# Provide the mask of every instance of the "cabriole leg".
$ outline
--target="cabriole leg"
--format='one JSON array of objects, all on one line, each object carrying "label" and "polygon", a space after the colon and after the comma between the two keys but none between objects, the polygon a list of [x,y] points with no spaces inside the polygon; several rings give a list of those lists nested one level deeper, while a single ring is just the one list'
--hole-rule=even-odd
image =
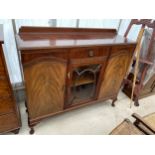
[{"label": "cabriole leg", "polygon": [[31,135],[34,134],[35,131],[33,127],[31,127],[29,132]]},{"label": "cabriole leg", "polygon": [[115,98],[114,98],[112,102],[112,106],[115,107],[115,102],[117,101],[117,97]]},{"label": "cabriole leg", "polygon": [[20,129],[17,129],[11,132],[15,133],[13,134],[18,134]]}]

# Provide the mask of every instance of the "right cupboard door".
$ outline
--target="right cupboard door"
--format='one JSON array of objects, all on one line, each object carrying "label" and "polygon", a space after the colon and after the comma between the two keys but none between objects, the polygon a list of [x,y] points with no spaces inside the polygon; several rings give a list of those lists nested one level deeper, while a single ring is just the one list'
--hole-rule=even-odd
[{"label": "right cupboard door", "polygon": [[131,60],[133,53],[134,48],[127,49],[129,48],[120,48],[116,47],[112,49],[111,55],[108,62],[105,72],[103,80],[101,84],[99,95],[99,99],[113,98],[113,97],[117,96],[118,93],[121,86],[123,80],[127,72],[130,65]]}]

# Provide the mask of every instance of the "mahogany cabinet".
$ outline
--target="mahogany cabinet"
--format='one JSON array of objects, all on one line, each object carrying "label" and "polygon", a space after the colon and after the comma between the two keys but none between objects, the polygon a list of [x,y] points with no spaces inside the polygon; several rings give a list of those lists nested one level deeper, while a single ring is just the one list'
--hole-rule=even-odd
[{"label": "mahogany cabinet", "polygon": [[33,126],[40,122],[42,119],[89,104],[95,103],[109,99],[113,99],[113,107],[124,77],[128,71],[135,47],[137,43],[118,35],[116,29],[101,29],[69,28],[56,28],[34,27],[20,27],[19,33],[16,37],[21,56],[21,61],[23,68],[23,73],[25,82],[26,96],[26,104],[28,112],[28,122],[31,129],[30,134],[34,133]]},{"label": "mahogany cabinet", "polygon": [[0,134],[3,134],[7,132],[13,132],[16,134],[18,133],[21,125],[20,116],[19,111],[17,105],[15,101],[15,97],[14,96],[13,91],[8,74],[7,67],[6,65],[4,53],[2,45],[4,44],[3,33],[3,28],[1,24],[0,26]]}]

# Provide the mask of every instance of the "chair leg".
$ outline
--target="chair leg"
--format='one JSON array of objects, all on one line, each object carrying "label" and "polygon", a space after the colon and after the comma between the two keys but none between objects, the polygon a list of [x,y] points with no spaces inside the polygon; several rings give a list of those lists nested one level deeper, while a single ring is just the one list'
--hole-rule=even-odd
[{"label": "chair leg", "polygon": [[134,105],[137,106],[139,106],[139,101],[137,96],[134,101]]}]

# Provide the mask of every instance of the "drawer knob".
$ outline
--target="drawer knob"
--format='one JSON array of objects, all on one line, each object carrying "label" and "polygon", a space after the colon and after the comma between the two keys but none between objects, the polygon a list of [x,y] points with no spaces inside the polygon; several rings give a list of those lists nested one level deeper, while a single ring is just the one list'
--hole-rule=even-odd
[{"label": "drawer knob", "polygon": [[88,53],[89,58],[90,57],[93,57],[94,55],[94,51],[90,50]]}]

